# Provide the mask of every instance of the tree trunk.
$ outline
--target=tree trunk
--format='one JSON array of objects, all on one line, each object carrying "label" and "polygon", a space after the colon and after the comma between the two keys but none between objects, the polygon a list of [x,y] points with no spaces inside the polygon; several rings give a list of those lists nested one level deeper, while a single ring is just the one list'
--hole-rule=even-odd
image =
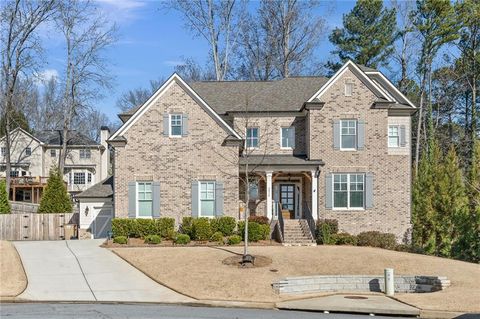
[{"label": "tree trunk", "polygon": [[420,142],[422,132],[423,118],[423,112],[424,96],[426,80],[426,76],[427,75],[423,74],[421,85],[420,98],[420,102],[418,114],[417,131],[415,150],[415,172],[417,176],[419,164],[420,151],[420,147],[421,143]]}]

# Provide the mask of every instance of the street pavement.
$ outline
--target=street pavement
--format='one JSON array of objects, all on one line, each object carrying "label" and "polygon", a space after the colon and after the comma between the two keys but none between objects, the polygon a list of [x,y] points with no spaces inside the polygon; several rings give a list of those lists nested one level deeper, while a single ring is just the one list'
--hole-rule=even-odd
[{"label": "street pavement", "polygon": [[[212,319],[291,319],[368,319],[369,315],[335,314],[330,314],[306,312],[252,309],[234,308],[195,307],[171,305],[145,304],[70,304],[54,304],[36,303],[34,304],[0,304],[0,317],[6,317],[14,319],[47,319],[114,318],[118,319],[129,318],[147,319],[160,318],[191,319],[193,318]],[[374,318],[383,319],[392,318],[401,319],[402,317],[395,317],[377,316]]]},{"label": "street pavement", "polygon": [[42,301],[99,301],[181,303],[195,301],[153,281],[141,272],[107,249],[100,248],[101,240],[73,240],[71,241],[31,241],[13,242],[22,260],[28,279],[28,285],[26,289],[18,298],[19,300]]}]

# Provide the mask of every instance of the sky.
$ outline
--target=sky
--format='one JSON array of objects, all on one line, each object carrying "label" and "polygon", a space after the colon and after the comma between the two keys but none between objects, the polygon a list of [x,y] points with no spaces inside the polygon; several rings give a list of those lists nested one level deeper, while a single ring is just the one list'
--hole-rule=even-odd
[{"label": "sky", "polygon": [[[117,25],[118,31],[118,40],[106,53],[106,58],[110,63],[110,73],[114,80],[112,89],[104,92],[104,98],[96,102],[96,108],[106,114],[112,121],[116,120],[116,114],[120,112],[116,106],[116,102],[123,92],[140,87],[149,87],[149,81],[167,77],[172,74],[175,66],[182,62],[182,58],[192,58],[202,66],[207,62],[209,48],[207,43],[204,39],[196,37],[185,27],[182,15],[173,10],[165,11],[160,1],[128,0],[95,0],[98,7],[108,20]],[[65,46],[59,33],[51,31],[54,26],[50,25],[41,30],[45,51],[45,60],[43,64],[41,73],[44,79],[59,75],[64,67]],[[355,6],[355,1],[326,1],[319,7],[317,15],[325,16],[328,10],[328,31],[320,41],[319,46],[315,53],[317,60],[327,60],[332,47],[327,38],[330,30],[342,24],[342,15],[350,11]],[[251,6],[255,6],[257,2],[253,0]]]}]

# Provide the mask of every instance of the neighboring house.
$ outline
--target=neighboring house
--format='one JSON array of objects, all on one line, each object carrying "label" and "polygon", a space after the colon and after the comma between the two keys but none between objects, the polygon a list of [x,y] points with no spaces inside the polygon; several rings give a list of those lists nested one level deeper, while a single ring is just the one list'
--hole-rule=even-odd
[{"label": "neighboring house", "polygon": [[[21,201],[35,203],[39,203],[48,179],[50,169],[58,164],[62,141],[62,130],[51,130],[41,131],[33,135],[20,128],[11,131],[11,169],[9,173],[11,177],[10,198],[15,201]],[[74,195],[88,188],[108,176],[109,162],[108,146],[106,142],[109,136],[109,128],[103,127],[101,131],[101,140],[100,144],[75,131],[70,131],[67,149],[67,156],[64,171],[64,179],[67,185],[67,189],[70,194]],[[4,137],[0,141],[0,176],[6,177],[6,149]]]},{"label": "neighboring house", "polygon": [[[114,208],[116,217],[147,218],[166,216],[175,218],[178,224],[184,216],[207,217],[226,215],[240,218],[244,207],[248,204],[253,215],[264,215],[273,220],[297,219],[307,221],[310,227],[316,219],[338,219],[340,230],[354,234],[369,230],[394,233],[399,241],[409,237],[411,200],[411,116],[417,108],[379,71],[356,65],[349,60],[331,79],[320,77],[292,77],[277,81],[259,82],[198,82],[187,84],[175,73],[143,105],[118,116],[125,122],[108,141],[114,148]],[[244,204],[244,186],[241,182],[247,163],[253,176],[250,180],[250,202]]]}]

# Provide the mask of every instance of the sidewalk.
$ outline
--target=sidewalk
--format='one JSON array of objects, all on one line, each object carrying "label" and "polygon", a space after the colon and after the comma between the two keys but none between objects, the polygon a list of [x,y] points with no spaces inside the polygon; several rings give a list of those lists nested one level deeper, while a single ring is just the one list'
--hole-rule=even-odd
[{"label": "sidewalk", "polygon": [[142,273],[108,250],[99,247],[103,240],[87,240],[83,241],[60,241],[18,242],[14,243],[22,260],[28,279],[28,285],[25,291],[16,298],[20,300],[43,301],[93,301],[116,302],[145,302],[188,303],[196,300],[180,294],[155,282]]}]

